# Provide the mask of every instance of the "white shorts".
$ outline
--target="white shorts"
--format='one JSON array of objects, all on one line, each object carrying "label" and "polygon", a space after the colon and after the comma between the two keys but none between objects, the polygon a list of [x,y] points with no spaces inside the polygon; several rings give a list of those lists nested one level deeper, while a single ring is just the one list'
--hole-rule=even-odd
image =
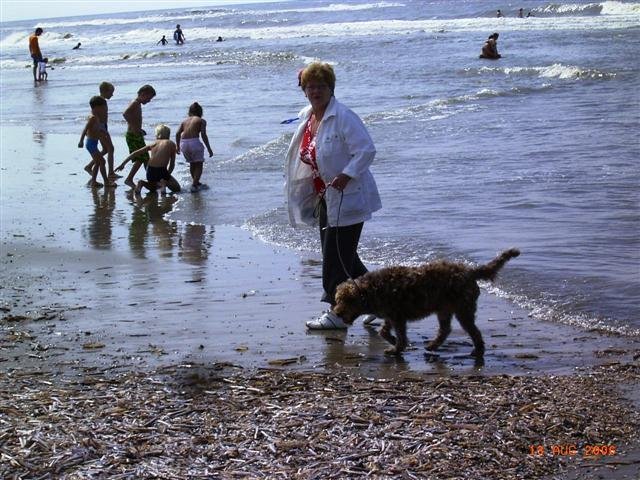
[{"label": "white shorts", "polygon": [[180,145],[180,149],[186,161],[190,163],[199,162],[204,162],[204,145],[200,142],[199,138],[190,138],[188,139],[181,139]]}]

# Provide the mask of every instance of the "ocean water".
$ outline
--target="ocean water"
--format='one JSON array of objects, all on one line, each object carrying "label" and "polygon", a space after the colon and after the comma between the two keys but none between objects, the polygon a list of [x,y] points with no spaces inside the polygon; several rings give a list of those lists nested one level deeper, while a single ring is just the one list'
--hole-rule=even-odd
[{"label": "ocean water", "polygon": [[[193,100],[202,103],[215,156],[205,164],[204,179],[212,188],[197,195],[181,194],[168,216],[176,221],[243,226],[265,241],[304,252],[318,252],[317,234],[313,229],[294,230],[287,225],[283,196],[283,157],[296,124],[279,123],[294,116],[307,102],[297,86],[297,70],[316,58],[333,63],[337,76],[336,97],[363,117],[379,150],[373,169],[382,196],[383,208],[365,227],[361,243],[362,258],[374,268],[391,264],[414,264],[442,257],[477,263],[488,261],[502,248],[519,247],[523,255],[509,264],[496,284],[485,286],[491,294],[503,296],[526,308],[534,320],[558,322],[640,336],[640,2],[557,2],[527,1],[500,7],[507,17],[495,19],[495,5],[481,0],[441,1],[292,1],[273,3],[90,16],[4,23],[0,25],[1,125],[30,125],[36,133],[81,133],[88,110],[87,101],[105,79],[117,87],[110,104],[110,131],[115,138],[123,137],[126,126],[120,114],[143,83],[153,84],[159,95],[143,109],[145,127],[151,133],[155,124],[166,123],[175,131]],[[26,39],[37,25],[44,28],[40,47],[52,64],[47,84],[33,85]],[[503,58],[495,62],[477,59],[485,38],[494,31],[500,33],[498,47]],[[187,42],[183,45],[155,45],[163,34],[170,38],[176,23],[181,23]],[[185,184],[189,181],[188,167],[180,160],[176,176]],[[10,168],[14,158],[2,151],[2,168]],[[520,6],[535,16],[517,19]],[[77,145],[69,145],[70,153],[77,155]],[[116,150],[116,162],[127,154]],[[125,203],[124,191],[115,195]],[[70,189],[79,177],[70,177]],[[70,50],[79,41],[82,49]]]}]

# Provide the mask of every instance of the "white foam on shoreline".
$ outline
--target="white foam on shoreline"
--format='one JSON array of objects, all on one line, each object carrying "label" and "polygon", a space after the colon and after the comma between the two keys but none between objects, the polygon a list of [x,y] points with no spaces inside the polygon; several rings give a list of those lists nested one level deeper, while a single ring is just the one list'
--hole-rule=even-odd
[{"label": "white foam on shoreline", "polygon": [[[286,39],[309,37],[346,37],[396,35],[401,35],[424,32],[483,32],[496,29],[496,18],[459,18],[454,19],[390,20],[374,20],[368,21],[307,24],[303,28],[297,25],[271,26],[254,28],[198,27],[189,29],[187,41],[215,41],[219,35],[226,39],[249,39],[253,40]],[[640,14],[634,14],[581,17],[565,17],[531,18],[526,21],[516,18],[509,18],[500,24],[500,32],[517,31],[571,30],[602,30],[636,28],[640,26]],[[114,31],[101,37],[101,41],[114,45],[123,44],[139,45],[147,43],[153,46],[162,35],[167,33],[166,28],[135,28],[128,31]],[[45,31],[42,38],[50,48],[82,42],[84,38],[72,36],[65,32]],[[23,49],[28,35],[22,31],[9,35],[0,42],[0,46],[7,51],[14,49]]]}]

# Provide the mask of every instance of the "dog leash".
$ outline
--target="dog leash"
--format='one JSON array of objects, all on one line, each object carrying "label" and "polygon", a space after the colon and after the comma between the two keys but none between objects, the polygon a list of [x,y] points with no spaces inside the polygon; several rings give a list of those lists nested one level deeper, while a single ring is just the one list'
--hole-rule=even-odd
[{"label": "dog leash", "polygon": [[340,189],[340,200],[338,208],[336,223],[336,247],[340,263],[347,278],[349,280],[353,283],[361,298],[364,306],[368,305],[367,299],[363,291],[352,276],[350,274],[342,258],[340,250],[338,234],[340,214],[341,210],[342,203],[344,195],[344,191]]},{"label": "dog leash", "polygon": [[352,276],[350,274],[342,258],[340,250],[338,235],[339,223],[341,208],[343,200],[344,195],[344,191],[340,189],[340,200],[338,208],[336,224],[336,246],[339,260],[344,272],[348,279],[356,283]]},{"label": "dog leash", "polygon": [[[336,224],[336,248],[340,264],[348,280],[350,280],[355,286],[365,305],[368,303],[361,288],[349,272],[342,258],[340,249],[338,233],[340,214],[344,195],[344,191],[340,189],[340,198],[337,215]],[[319,198],[313,213],[314,218],[319,218],[320,210],[322,202],[323,201],[327,190],[330,187],[328,186],[322,193]],[[330,227],[326,226],[325,229]]]}]

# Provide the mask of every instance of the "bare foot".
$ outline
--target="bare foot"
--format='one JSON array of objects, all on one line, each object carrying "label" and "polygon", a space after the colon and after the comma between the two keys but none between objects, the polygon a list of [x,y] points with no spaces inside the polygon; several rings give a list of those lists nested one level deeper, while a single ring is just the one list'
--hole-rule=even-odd
[{"label": "bare foot", "polygon": [[92,169],[90,165],[91,164],[84,166],[84,170],[90,175],[92,175]]},{"label": "bare foot", "polygon": [[117,185],[116,183],[111,181],[107,181],[106,183],[105,181],[105,188],[113,188],[117,187]]},{"label": "bare foot", "polygon": [[139,194],[140,193],[141,193],[143,185],[141,180],[140,180],[135,188],[135,193]]},{"label": "bare foot", "polygon": [[122,178],[122,175],[120,175],[114,172],[110,172],[112,173],[109,173],[108,178],[114,180],[112,179]]},{"label": "bare foot", "polygon": [[96,181],[90,181],[89,184],[90,187],[93,188],[99,188],[103,187],[103,184]]},{"label": "bare foot", "polygon": [[441,344],[440,342],[436,342],[435,340],[433,341],[429,341],[431,342],[427,343],[426,348],[427,350],[434,351],[438,349]]},{"label": "bare foot", "polygon": [[123,182],[127,185],[132,188],[135,188],[136,186],[132,179],[128,178]]}]

